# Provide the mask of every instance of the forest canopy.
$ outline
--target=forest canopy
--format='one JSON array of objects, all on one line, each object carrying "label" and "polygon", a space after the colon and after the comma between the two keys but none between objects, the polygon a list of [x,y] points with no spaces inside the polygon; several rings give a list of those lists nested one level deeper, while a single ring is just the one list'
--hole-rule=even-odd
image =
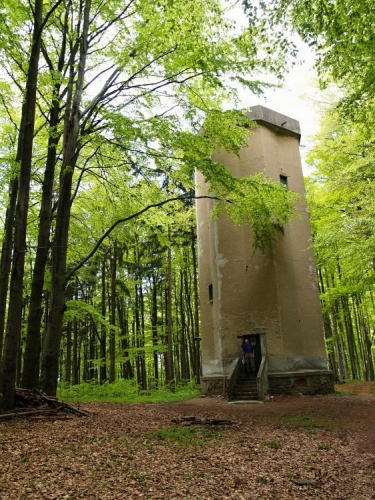
[{"label": "forest canopy", "polygon": [[326,95],[331,102],[323,118],[321,130],[308,160],[313,172],[307,181],[309,206],[313,232],[313,244],[317,265],[325,335],[331,368],[338,378],[348,378],[374,380],[374,344],[375,326],[374,303],[375,254],[374,249],[374,148],[375,144],[374,121],[375,78],[373,68],[374,35],[373,30],[375,11],[373,2],[366,0],[272,0],[258,4],[244,0],[243,4],[251,20],[261,18],[265,32],[273,30],[283,43],[286,53],[295,54],[296,46],[287,42],[291,32],[296,32],[315,53],[320,85],[322,89],[331,89]]},{"label": "forest canopy", "polygon": [[[262,176],[246,183],[232,178],[223,166],[211,160],[215,146],[236,153],[243,144],[252,125],[241,111],[235,110],[236,88],[243,84],[249,92],[260,93],[267,84],[260,77],[266,70],[280,76],[284,63],[283,54],[255,22],[239,29],[230,14],[231,3],[214,0],[159,0],[99,1],[95,0],[0,1],[3,28],[0,37],[1,76],[0,81],[0,122],[3,225],[0,270],[0,336],[2,408],[13,406],[15,386],[39,387],[48,394],[56,395],[58,381],[76,384],[82,381],[112,382],[118,378],[133,380],[143,389],[199,377],[199,331],[193,172],[198,168],[209,183],[217,204],[236,203],[244,214],[256,191],[266,189],[276,210],[267,210],[266,224],[256,224],[259,211],[253,212],[258,246],[263,248],[273,242],[275,221],[285,222],[293,215],[295,196]],[[223,105],[233,101],[232,110]]]}]

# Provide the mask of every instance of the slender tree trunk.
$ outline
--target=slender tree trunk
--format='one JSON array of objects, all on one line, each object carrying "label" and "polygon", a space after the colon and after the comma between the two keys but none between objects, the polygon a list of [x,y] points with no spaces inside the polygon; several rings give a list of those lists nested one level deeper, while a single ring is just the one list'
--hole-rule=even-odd
[{"label": "slender tree trunk", "polygon": [[[146,347],[145,346],[145,311],[144,296],[142,282],[139,287],[140,297],[140,309],[141,343],[142,348]],[[141,382],[143,390],[147,390],[147,381],[146,358],[146,354],[144,350],[142,350],[141,355],[141,368],[142,382]]]},{"label": "slender tree trunk", "polygon": [[370,329],[363,310],[363,303],[360,297],[356,296],[354,299],[357,315],[356,313],[358,327],[358,331],[362,339],[363,353],[363,359],[365,375],[365,379],[369,381],[374,380],[374,367],[371,350]]},{"label": "slender tree trunk", "polygon": [[74,320],[73,325],[73,348],[72,371],[72,384],[77,386],[80,382],[80,370],[79,372],[80,364],[80,352],[78,338],[78,327],[77,322],[78,321]]},{"label": "slender tree trunk", "polygon": [[196,252],[196,232],[194,228],[195,227],[191,227],[191,246],[193,266],[194,292],[194,310],[195,350],[195,361],[194,365],[195,373],[196,380],[199,385],[200,382],[201,365],[200,360],[200,335],[199,312],[199,297],[198,274],[198,268]]},{"label": "slender tree trunk", "polygon": [[358,371],[358,358],[354,335],[353,327],[352,322],[348,300],[345,296],[341,299],[347,338],[349,352],[349,356],[352,375],[352,379],[358,379],[359,376]]},{"label": "slender tree trunk", "polygon": [[187,348],[187,329],[185,309],[184,300],[185,296],[184,291],[187,286],[185,279],[185,272],[181,270],[180,273],[180,292],[179,296],[180,300],[180,329],[181,333],[180,338],[181,365],[181,379],[185,381],[189,379],[189,362]]},{"label": "slender tree trunk", "polygon": [[[139,385],[142,390],[147,390],[147,383],[145,369],[145,358],[143,349],[144,347],[144,335],[142,315],[142,284],[136,284],[135,287],[135,323],[135,344],[137,348],[136,357],[137,379]],[[140,279],[137,273],[137,281]]]},{"label": "slender tree trunk", "polygon": [[[171,248],[169,245],[167,256],[167,286],[166,303],[166,307],[167,335],[167,342],[166,365],[166,381],[168,385],[172,385],[174,378],[174,373],[173,350],[173,336],[172,313],[172,255]],[[168,229],[169,243],[171,242],[171,233],[170,228]]]},{"label": "slender tree trunk", "polygon": [[152,276],[152,307],[151,322],[152,328],[153,348],[154,346],[153,355],[154,373],[155,385],[157,389],[159,385],[159,364],[157,347],[158,345],[158,333],[157,329],[158,319],[158,312],[157,289],[157,279],[154,273]]},{"label": "slender tree trunk", "polygon": [[[328,351],[328,357],[330,369],[333,371],[336,379],[338,378],[337,368],[335,360],[334,352],[333,335],[332,331],[330,318],[329,314],[325,310],[324,303],[322,303],[323,317],[323,323],[325,338],[327,344],[326,347]],[[320,292],[323,295],[325,291],[325,287],[324,280],[322,270],[320,267],[318,270],[318,276]]]},{"label": "slender tree trunk", "polygon": [[6,311],[8,292],[9,279],[10,275],[13,243],[13,234],[15,213],[17,200],[19,180],[17,175],[10,183],[9,196],[9,205],[6,212],[4,235],[4,240],[2,245],[2,249],[0,265],[0,360],[2,359],[4,339],[4,332],[6,316]]},{"label": "slender tree trunk", "polygon": [[88,336],[89,346],[89,357],[88,361],[89,373],[89,382],[97,382],[98,377],[97,376],[97,368],[95,364],[96,354],[96,344],[95,339],[97,335],[96,326],[93,322],[89,321],[87,325]]},{"label": "slender tree trunk", "polygon": [[117,249],[115,243],[113,250],[113,254],[111,260],[111,283],[110,306],[110,313],[111,315],[110,322],[113,327],[110,331],[109,345],[110,361],[110,367],[109,380],[112,384],[116,379],[116,335],[114,327],[116,326],[116,278],[117,268],[116,264],[117,260]]},{"label": "slender tree trunk", "polygon": [[343,339],[343,335],[342,331],[340,331],[337,319],[339,315],[337,304],[332,309],[331,315],[332,321],[333,332],[335,337],[335,350],[337,358],[339,374],[340,378],[345,379],[349,378],[349,373],[348,369],[345,349]]},{"label": "slender tree trunk", "polygon": [[20,130],[17,157],[20,162],[19,189],[16,211],[13,255],[9,299],[8,318],[2,372],[2,389],[3,399],[2,403],[3,409],[10,409],[14,407],[14,395],[21,333],[22,317],[24,268],[26,248],[26,237],[30,184],[35,121],[36,97],[41,38],[41,31],[43,7],[43,0],[35,0],[34,9],[34,22],[33,37],[27,77],[25,102],[23,106],[21,124],[22,130]]},{"label": "slender tree trunk", "polygon": [[[104,324],[101,328],[100,347],[100,383],[103,384],[107,379],[107,351],[107,343],[106,328]],[[101,273],[101,303],[102,301],[101,311],[102,317],[105,318],[106,316],[106,279],[106,256],[103,256],[102,266]]]},{"label": "slender tree trunk", "polygon": [[72,322],[67,323],[67,332],[66,349],[66,353],[65,374],[66,372],[65,379],[66,383],[69,384],[71,383],[72,365]]},{"label": "slender tree trunk", "polygon": [[[129,333],[128,320],[126,312],[126,306],[125,301],[117,300],[117,304],[119,323],[120,328],[122,340],[121,341],[122,357],[129,358],[129,346],[130,348],[129,339]],[[121,363],[122,369],[122,377],[125,379],[133,379],[134,375],[130,359],[127,359]]]}]

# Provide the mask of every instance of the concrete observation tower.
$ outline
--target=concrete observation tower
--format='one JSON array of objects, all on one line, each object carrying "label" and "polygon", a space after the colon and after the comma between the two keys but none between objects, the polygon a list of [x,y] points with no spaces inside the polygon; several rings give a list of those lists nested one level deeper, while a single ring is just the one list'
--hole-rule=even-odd
[{"label": "concrete observation tower", "polygon": [[[266,394],[291,393],[315,394],[333,392],[333,374],[328,370],[313,252],[311,248],[311,234],[309,217],[305,200],[305,192],[299,148],[300,134],[299,122],[261,106],[254,106],[248,114],[249,118],[257,123],[239,157],[221,150],[215,153],[215,159],[225,165],[235,176],[242,177],[261,172],[302,195],[297,207],[300,219],[295,218],[284,228],[285,232],[270,250],[253,252],[253,239],[251,228],[246,223],[237,228],[224,214],[214,221],[210,217],[214,200],[197,200],[197,212],[201,313],[202,349],[202,392],[207,395],[226,394],[230,397],[241,369],[242,342],[247,337],[254,347],[257,391],[257,399],[264,399]],[[206,194],[206,188],[202,175],[197,171],[198,195]]]}]

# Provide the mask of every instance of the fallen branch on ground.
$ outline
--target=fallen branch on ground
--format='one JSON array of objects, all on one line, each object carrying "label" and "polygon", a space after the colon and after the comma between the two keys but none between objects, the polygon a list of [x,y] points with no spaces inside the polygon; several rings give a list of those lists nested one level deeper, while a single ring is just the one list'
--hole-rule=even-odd
[{"label": "fallen branch on ground", "polygon": [[228,425],[232,425],[236,423],[232,420],[212,418],[214,419],[205,418],[199,419],[194,416],[183,416],[185,417],[171,419],[173,423],[184,425],[204,425],[209,426]]},{"label": "fallen branch on ground", "polygon": [[68,403],[60,401],[56,398],[48,395],[37,389],[29,389],[17,388],[15,391],[15,408],[0,415],[0,421],[9,420],[16,418],[29,418],[36,417],[40,418],[41,416],[48,417],[61,417],[62,415],[73,414],[77,416],[90,416],[89,412],[75,407]]}]

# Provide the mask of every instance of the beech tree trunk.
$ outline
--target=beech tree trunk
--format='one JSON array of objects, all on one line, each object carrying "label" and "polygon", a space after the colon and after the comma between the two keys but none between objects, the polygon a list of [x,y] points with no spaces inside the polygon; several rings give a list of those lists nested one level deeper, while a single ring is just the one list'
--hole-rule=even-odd
[{"label": "beech tree trunk", "polygon": [[[56,396],[58,376],[58,362],[64,312],[65,308],[65,291],[67,272],[67,254],[70,219],[73,175],[77,159],[79,144],[80,107],[84,83],[84,77],[86,69],[86,59],[88,47],[88,34],[90,19],[91,0],[86,0],[83,7],[83,19],[82,32],[79,39],[79,57],[77,75],[73,64],[71,68],[70,84],[71,102],[68,97],[64,130],[63,158],[60,179],[60,185],[58,205],[56,219],[55,235],[52,247],[52,277],[51,310],[47,322],[47,330],[43,344],[41,371],[41,388],[46,394]],[[68,102],[72,103],[71,108]]]},{"label": "beech tree trunk", "polygon": [[[111,316],[110,319],[111,325],[116,326],[116,271],[117,251],[115,243],[111,260],[111,284],[110,291],[111,289],[110,302],[110,312]],[[116,380],[116,337],[115,330],[111,327],[109,342],[110,364],[109,377],[109,381],[112,383]]]},{"label": "beech tree trunk", "polygon": [[6,213],[4,232],[4,240],[2,245],[2,249],[0,265],[0,361],[2,358],[4,339],[4,332],[6,317],[6,311],[11,263],[13,244],[13,234],[15,213],[17,200],[19,180],[18,175],[10,182],[9,197],[9,204]]},{"label": "beech tree trunk", "polygon": [[[172,316],[172,254],[171,249],[169,246],[167,256],[167,279],[166,302],[166,312],[167,334],[167,341],[166,364],[166,380],[167,384],[171,385],[174,379],[173,349],[173,343]],[[168,230],[169,242],[171,241],[170,227]]]},{"label": "beech tree trunk", "polygon": [[[103,384],[107,379],[107,361],[106,357],[107,343],[106,327],[102,326],[101,330],[100,343],[100,356],[101,360],[100,367],[100,383]],[[106,258],[104,255],[101,268],[101,303],[102,301],[101,309],[101,313],[104,319],[106,316],[106,262]]]},{"label": "beech tree trunk", "polygon": [[153,353],[154,376],[155,382],[155,387],[158,388],[159,384],[159,367],[158,352],[157,348],[158,344],[158,309],[157,290],[158,292],[157,283],[157,278],[153,272],[152,279],[152,301],[151,322],[153,345],[154,350]]},{"label": "beech tree trunk", "polygon": [[20,164],[18,199],[16,207],[13,254],[9,297],[8,318],[7,324],[1,382],[3,398],[2,406],[5,410],[14,408],[14,395],[21,335],[23,298],[23,290],[24,268],[26,248],[26,235],[33,145],[35,121],[36,97],[41,40],[43,5],[43,0],[35,0],[34,9],[34,22],[32,42],[27,78],[25,99],[22,110],[21,128],[19,133],[17,157]]},{"label": "beech tree trunk", "polygon": [[194,227],[191,227],[191,246],[193,265],[194,294],[194,326],[195,348],[195,364],[194,362],[195,374],[196,380],[199,385],[200,382],[201,364],[200,361],[200,344],[199,340],[200,336],[199,310],[199,297],[198,274],[198,268],[196,252],[196,232]]},{"label": "beech tree trunk", "polygon": [[50,249],[50,235],[52,216],[52,204],[55,168],[57,153],[57,144],[60,137],[55,135],[59,121],[60,102],[59,98],[60,84],[55,87],[53,106],[50,112],[50,136],[48,142],[47,157],[45,173],[43,183],[41,207],[39,217],[40,222],[39,227],[38,242],[33,273],[27,329],[26,343],[22,381],[22,387],[29,389],[37,388],[39,384],[40,359],[41,343],[41,324],[43,313],[42,305],[44,285],[44,277]]}]

